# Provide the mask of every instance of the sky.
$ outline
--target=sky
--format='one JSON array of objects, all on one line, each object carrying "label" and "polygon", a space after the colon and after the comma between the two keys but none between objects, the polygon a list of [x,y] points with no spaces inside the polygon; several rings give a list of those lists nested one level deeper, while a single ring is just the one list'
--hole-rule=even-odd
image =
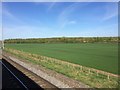
[{"label": "sky", "polygon": [[18,38],[41,38],[60,37],[103,37],[114,36],[118,36],[118,3],[116,2],[2,2],[2,20],[3,34],[3,38],[5,39]]}]

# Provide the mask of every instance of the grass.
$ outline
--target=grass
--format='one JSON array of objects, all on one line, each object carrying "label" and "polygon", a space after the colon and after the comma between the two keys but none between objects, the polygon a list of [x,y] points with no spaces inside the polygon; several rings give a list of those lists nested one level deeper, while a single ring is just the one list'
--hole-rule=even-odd
[{"label": "grass", "polygon": [[90,87],[99,88],[117,88],[118,86],[118,78],[114,77],[110,77],[110,79],[106,79],[108,78],[106,76],[101,74],[97,75],[95,75],[97,74],[92,72],[90,73],[89,74],[87,69],[85,73],[84,71],[86,70],[83,70],[84,68],[81,70],[82,69],[77,66],[73,66],[72,64],[64,63],[63,62],[59,60],[49,59],[47,58],[46,60],[44,56],[34,54],[23,52],[18,50],[5,48],[6,51],[13,54],[18,57],[23,58],[23,59],[38,65],[43,66],[47,68],[51,69],[55,71],[63,74],[67,76],[82,82],[90,86]]},{"label": "grass", "polygon": [[116,74],[118,73],[118,48],[117,44],[105,43],[104,44],[100,43],[82,43],[80,44],[6,44],[5,47],[11,48],[26,52],[31,52],[29,53],[35,54],[42,55],[54,58],[66,61],[77,64],[93,68],[105,71]]}]

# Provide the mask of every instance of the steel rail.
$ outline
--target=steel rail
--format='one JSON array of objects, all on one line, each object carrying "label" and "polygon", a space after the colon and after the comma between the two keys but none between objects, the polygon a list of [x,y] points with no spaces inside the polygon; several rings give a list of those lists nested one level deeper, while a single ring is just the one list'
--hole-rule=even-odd
[{"label": "steel rail", "polygon": [[3,64],[1,60],[0,62],[12,75],[13,75],[15,79],[16,79],[20,82],[18,83],[21,83],[23,87],[27,90],[29,90],[25,84],[12,72],[4,63]]}]

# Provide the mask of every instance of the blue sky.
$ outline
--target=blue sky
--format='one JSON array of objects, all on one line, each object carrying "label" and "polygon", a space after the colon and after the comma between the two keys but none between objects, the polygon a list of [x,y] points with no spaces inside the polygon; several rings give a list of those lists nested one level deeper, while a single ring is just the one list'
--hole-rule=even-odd
[{"label": "blue sky", "polygon": [[6,2],[2,3],[2,13],[3,17],[2,18],[3,20],[2,25],[3,23],[4,39],[13,38],[37,38],[56,37],[64,37],[62,36],[69,37],[91,37],[114,36],[118,36],[118,3],[116,2],[83,2],[36,2]]}]

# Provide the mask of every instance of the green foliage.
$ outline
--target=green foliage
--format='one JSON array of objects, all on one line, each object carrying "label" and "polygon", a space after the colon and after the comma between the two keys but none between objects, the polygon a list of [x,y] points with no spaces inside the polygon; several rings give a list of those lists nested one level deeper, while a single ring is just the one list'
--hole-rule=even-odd
[{"label": "green foliage", "polygon": [[5,43],[86,43],[89,42],[87,43],[101,42],[118,42],[118,37],[83,37],[85,38],[81,37],[60,37],[58,38],[38,38],[24,39],[9,39],[5,40]]},{"label": "green foliage", "polygon": [[22,51],[40,55],[51,57],[65,61],[81,65],[94,68],[105,71],[110,72],[116,74],[118,73],[118,44],[112,43],[114,44],[102,43],[89,43],[73,44],[36,44],[30,43],[32,44],[5,44],[5,47],[16,49]]}]

